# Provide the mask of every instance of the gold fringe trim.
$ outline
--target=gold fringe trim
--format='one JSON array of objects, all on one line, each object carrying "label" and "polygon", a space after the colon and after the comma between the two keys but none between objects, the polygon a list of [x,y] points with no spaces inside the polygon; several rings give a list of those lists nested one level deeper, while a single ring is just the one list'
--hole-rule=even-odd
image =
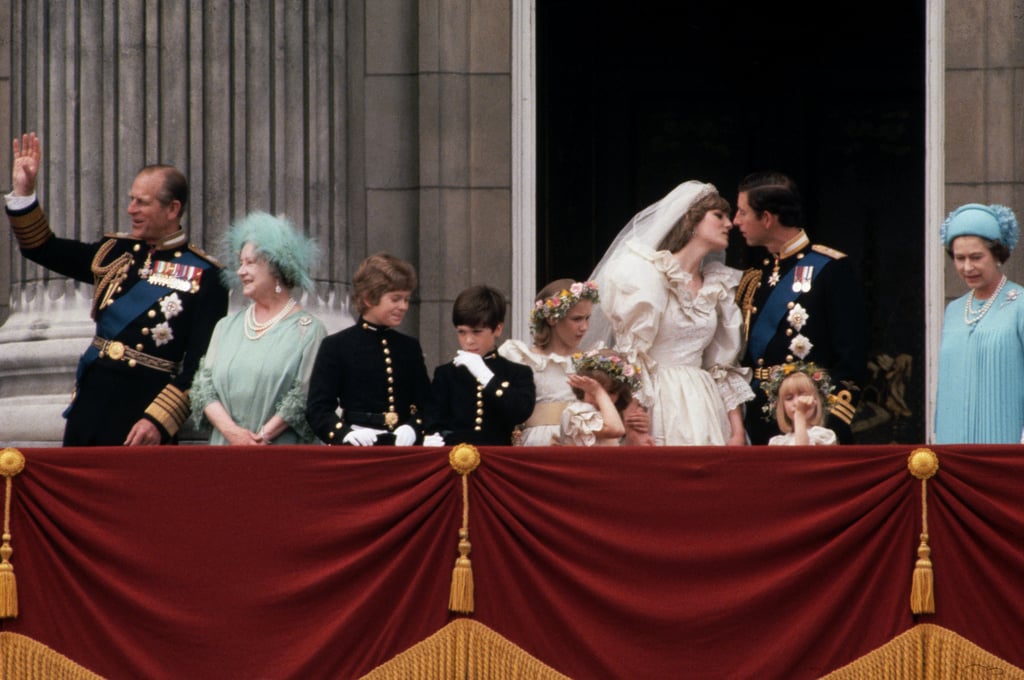
[{"label": "gold fringe trim", "polygon": [[935,614],[935,609],[933,565],[930,556],[931,550],[928,544],[927,497],[927,480],[937,473],[940,464],[936,454],[928,448],[918,448],[911,452],[908,461],[908,467],[912,475],[921,480],[922,492],[922,530],[918,552],[918,556],[913,573],[910,603],[912,614]]},{"label": "gold fringe trim", "polygon": [[436,633],[363,676],[363,680],[406,680],[411,677],[420,680],[499,680],[527,678],[534,680],[567,680],[568,677],[554,670],[484,625],[472,619],[461,618],[453,621]]},{"label": "gold fringe trim", "polygon": [[889,680],[943,680],[949,678],[1000,678],[1006,680],[1024,678],[1024,671],[982,649],[968,640],[949,630],[934,624],[918,624],[872,652],[825,676],[821,680],[861,680],[865,678],[885,678]]},{"label": "gold fringe trim", "polygon": [[95,674],[41,643],[19,634],[8,632],[0,632],[0,678],[8,678],[22,680],[104,680],[101,676]]},{"label": "gold fringe trim", "polygon": [[0,453],[0,473],[5,479],[3,525],[2,542],[0,542],[0,618],[16,618],[18,614],[18,608],[17,585],[15,575],[10,559],[13,553],[12,540],[10,525],[10,511],[13,493],[13,478],[23,470],[25,465],[24,455],[16,448],[5,448]]},{"label": "gold fringe trim", "polygon": [[450,451],[449,458],[450,465],[461,477],[463,506],[462,515],[462,525],[459,531],[459,541],[458,546],[459,556],[456,560],[453,571],[449,603],[449,610],[456,613],[471,614],[474,610],[474,588],[472,566],[469,557],[471,546],[469,539],[469,516],[468,475],[477,468],[480,462],[480,453],[474,446],[463,443],[456,446]]}]

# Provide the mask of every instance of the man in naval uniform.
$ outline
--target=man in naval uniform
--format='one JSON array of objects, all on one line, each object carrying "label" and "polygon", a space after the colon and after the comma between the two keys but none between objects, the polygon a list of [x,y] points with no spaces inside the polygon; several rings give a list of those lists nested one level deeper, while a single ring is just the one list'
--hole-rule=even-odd
[{"label": "man in naval uniform", "polygon": [[765,444],[778,430],[774,415],[767,421],[762,409],[767,400],[759,381],[767,379],[773,366],[794,361],[812,362],[829,372],[835,389],[834,398],[827,407],[825,426],[835,431],[840,444],[854,443],[850,426],[866,369],[865,314],[862,289],[845,254],[825,246],[812,245],[805,231],[798,225],[803,221],[798,189],[790,177],[777,173],[759,173],[747,176],[739,185],[735,223],[749,246],[763,246],[768,252],[756,267],[746,270],[735,297],[743,313],[746,344],[742,364],[753,368],[755,400],[747,404],[744,423],[752,444]]},{"label": "man in naval uniform", "polygon": [[65,415],[64,446],[134,446],[173,443],[189,412],[188,388],[217,321],[227,313],[228,293],[219,278],[219,265],[189,243],[179,223],[188,197],[187,181],[182,173],[171,166],[147,166],[133,179],[127,212],[132,222],[130,234],[106,234],[100,241],[89,243],[57,237],[51,229],[34,193],[41,158],[39,138],[32,132],[13,142],[12,192],[5,196],[6,211],[23,256],[64,276],[95,285],[91,315],[96,322],[96,335],[77,365],[75,393]]}]

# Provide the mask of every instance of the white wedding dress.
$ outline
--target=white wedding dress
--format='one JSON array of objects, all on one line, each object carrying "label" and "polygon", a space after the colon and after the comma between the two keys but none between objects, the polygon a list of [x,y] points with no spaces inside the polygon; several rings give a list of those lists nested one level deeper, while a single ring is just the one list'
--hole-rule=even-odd
[{"label": "white wedding dress", "polygon": [[686,287],[691,278],[668,251],[658,251],[638,241],[631,241],[616,258],[608,263],[601,280],[601,309],[610,321],[616,349],[639,363],[644,370],[642,392],[636,396],[651,412],[651,432],[657,445],[726,445],[732,431],[727,412],[754,398],[749,383],[750,370],[737,364],[741,346],[741,313],[733,298],[742,273],[713,260],[704,264],[702,289],[694,296]]}]

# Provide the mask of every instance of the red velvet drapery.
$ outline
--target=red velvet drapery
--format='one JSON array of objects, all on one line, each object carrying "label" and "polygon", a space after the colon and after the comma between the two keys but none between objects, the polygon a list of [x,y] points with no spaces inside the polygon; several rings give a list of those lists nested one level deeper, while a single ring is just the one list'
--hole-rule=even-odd
[{"label": "red velvet drapery", "polygon": [[[908,446],[657,449],[481,448],[482,465],[469,476],[470,536],[477,605],[474,617],[545,663],[574,678],[816,678],[877,648],[914,624],[908,598],[921,524],[920,482],[907,473]],[[21,616],[0,623],[0,629],[26,634],[107,678],[355,678],[441,629],[451,619],[447,606],[462,510],[460,479],[448,466],[447,449],[226,448],[180,447],[143,449],[23,449],[27,468],[15,478],[11,523]],[[1024,507],[1019,497],[1024,467],[1021,447],[935,447],[941,470],[928,484],[929,527],[935,578],[936,614],[919,619],[945,626],[1016,666],[1024,666]]]}]

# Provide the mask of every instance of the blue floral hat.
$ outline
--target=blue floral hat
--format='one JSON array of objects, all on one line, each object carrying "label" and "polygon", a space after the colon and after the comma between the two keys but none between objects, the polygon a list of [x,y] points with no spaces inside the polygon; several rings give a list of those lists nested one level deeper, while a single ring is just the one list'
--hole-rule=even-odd
[{"label": "blue floral hat", "polygon": [[950,213],[940,228],[940,238],[944,246],[948,249],[955,238],[966,235],[971,235],[1002,243],[1012,251],[1018,241],[1019,231],[1017,220],[1012,210],[1005,206],[997,204],[987,205],[976,203],[970,203],[961,206]]}]

